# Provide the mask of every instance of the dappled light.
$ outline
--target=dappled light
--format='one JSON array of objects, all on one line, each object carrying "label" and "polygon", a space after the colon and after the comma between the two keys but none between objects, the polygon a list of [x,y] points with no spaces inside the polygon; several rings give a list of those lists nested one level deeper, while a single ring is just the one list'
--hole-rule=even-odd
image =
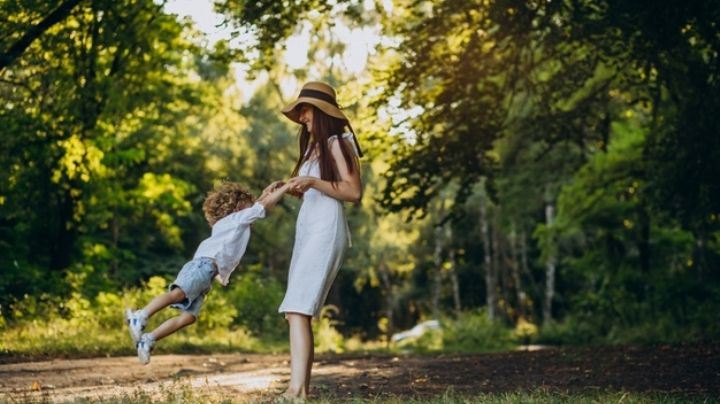
[{"label": "dappled light", "polygon": [[[278,307],[292,289],[307,303],[311,288],[321,294],[312,323],[302,322],[312,338],[302,347],[313,370],[309,398],[330,401],[646,402],[681,399],[718,399],[720,312],[720,72],[720,3],[670,0],[656,4],[610,0],[555,1],[225,0],[57,0],[0,0],[0,401],[79,400],[207,402],[272,400],[291,383],[289,323]],[[151,364],[138,364],[139,339],[128,333],[125,308],[139,309],[167,291],[203,241],[222,232],[202,209],[209,193],[226,182],[239,183],[251,194],[223,214],[233,215],[260,201],[258,217],[229,230],[251,236],[244,252],[232,251],[241,262],[227,282],[213,282],[221,257],[209,254],[201,310],[154,348]],[[309,258],[324,273],[292,281],[288,269]],[[319,138],[346,133],[338,148],[352,170],[347,170]],[[168,308],[150,319],[143,336],[179,313]],[[267,199],[276,181],[291,182],[271,204]],[[364,153],[353,166],[354,138]],[[307,242],[329,234],[337,237],[321,245]],[[306,175],[290,179],[296,162]],[[296,109],[281,110],[303,96]],[[221,245],[238,245],[236,234]],[[332,205],[312,205],[314,196]],[[310,317],[300,310],[289,319]]]}]

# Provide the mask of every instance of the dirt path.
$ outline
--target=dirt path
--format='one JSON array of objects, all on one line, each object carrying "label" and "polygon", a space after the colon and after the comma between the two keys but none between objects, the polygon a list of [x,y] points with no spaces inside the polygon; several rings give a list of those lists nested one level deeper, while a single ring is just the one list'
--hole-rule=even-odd
[{"label": "dirt path", "polygon": [[[319,356],[314,368],[314,397],[382,398],[386,396],[429,397],[445,393],[449,387],[459,394],[495,393],[547,389],[565,392],[583,392],[599,390],[666,393],[682,396],[720,398],[720,345],[690,345],[635,348],[572,348],[510,353],[423,356],[344,355],[340,356]],[[153,357],[151,365],[142,366],[132,357],[63,360],[2,364],[0,368],[0,400],[46,395],[54,401],[83,397],[94,398],[143,393],[152,396],[160,396],[180,385],[196,393],[209,392],[237,399],[262,400],[280,392],[289,377],[287,355],[228,354],[224,355],[160,355]]]}]

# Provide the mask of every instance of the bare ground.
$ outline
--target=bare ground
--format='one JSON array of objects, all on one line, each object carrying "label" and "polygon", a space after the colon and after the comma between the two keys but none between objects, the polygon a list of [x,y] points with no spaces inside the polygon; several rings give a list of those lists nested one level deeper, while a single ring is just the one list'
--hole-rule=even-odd
[{"label": "bare ground", "polygon": [[[695,345],[676,346],[577,348],[548,349],[526,352],[422,356],[414,355],[318,355],[313,372],[313,398],[365,398],[402,397],[427,398],[443,394],[449,390],[465,395],[541,390],[568,393],[611,391],[666,394],[688,398],[720,398],[720,345]],[[148,366],[140,365],[135,357],[123,357],[80,359],[60,359],[0,364],[0,402],[43,396],[58,402],[81,397],[100,398],[141,393],[159,397],[166,391],[182,385],[196,393],[217,395],[241,401],[264,401],[279,393],[289,378],[288,355],[237,354],[215,355],[156,355]]]}]

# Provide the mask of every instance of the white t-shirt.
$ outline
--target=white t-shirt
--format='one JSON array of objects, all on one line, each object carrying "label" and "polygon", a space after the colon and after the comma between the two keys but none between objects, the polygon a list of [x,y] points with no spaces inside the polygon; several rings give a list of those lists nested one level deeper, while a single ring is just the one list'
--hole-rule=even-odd
[{"label": "white t-shirt", "polygon": [[193,258],[206,257],[214,259],[218,269],[218,279],[223,285],[227,285],[231,274],[237,266],[244,254],[250,239],[250,225],[256,220],[265,217],[265,210],[263,205],[257,202],[250,207],[231,214],[217,221],[212,227],[211,236],[200,243],[200,244]]}]

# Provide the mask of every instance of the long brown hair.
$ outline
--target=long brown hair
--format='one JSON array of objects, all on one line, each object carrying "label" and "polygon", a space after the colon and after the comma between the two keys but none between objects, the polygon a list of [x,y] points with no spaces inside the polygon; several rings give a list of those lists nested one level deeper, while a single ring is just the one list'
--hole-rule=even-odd
[{"label": "long brown hair", "polygon": [[352,129],[348,121],[328,115],[316,107],[310,104],[299,104],[297,108],[307,105],[313,109],[313,117],[312,124],[314,139],[314,143],[310,145],[310,140],[311,136],[306,125],[301,125],[299,132],[299,143],[300,155],[296,164],[292,172],[291,177],[297,176],[300,168],[309,155],[306,155],[310,147],[318,147],[318,160],[320,168],[321,179],[332,183],[333,187],[337,187],[335,183],[341,180],[338,168],[330,152],[329,138],[334,135],[338,135],[338,140],[344,160],[351,174],[356,169],[356,160],[355,155],[348,144],[342,140],[342,135],[346,127],[352,132]]}]

